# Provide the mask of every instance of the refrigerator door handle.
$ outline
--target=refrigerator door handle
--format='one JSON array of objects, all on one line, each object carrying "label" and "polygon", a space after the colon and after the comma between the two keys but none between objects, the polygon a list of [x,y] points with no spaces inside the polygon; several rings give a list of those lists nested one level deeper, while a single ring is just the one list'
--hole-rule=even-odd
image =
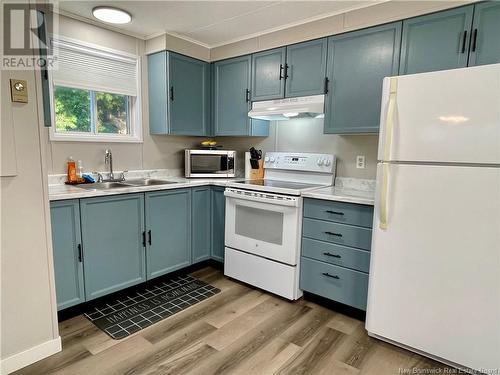
[{"label": "refrigerator door handle", "polygon": [[387,113],[386,120],[384,128],[385,135],[384,150],[383,155],[384,161],[389,161],[391,156],[391,151],[393,127],[395,111],[396,107],[397,87],[397,77],[390,77],[390,81],[389,100]]},{"label": "refrigerator door handle", "polygon": [[381,164],[382,172],[379,205],[380,203],[379,212],[379,225],[380,229],[386,230],[388,225],[388,191],[389,169],[389,164],[385,163]]}]

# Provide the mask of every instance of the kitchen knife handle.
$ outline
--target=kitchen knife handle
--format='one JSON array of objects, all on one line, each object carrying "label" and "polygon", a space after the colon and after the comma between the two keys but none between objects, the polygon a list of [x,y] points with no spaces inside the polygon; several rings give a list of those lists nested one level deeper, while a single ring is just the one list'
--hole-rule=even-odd
[{"label": "kitchen knife handle", "polygon": [[342,237],[342,234],[338,233],[336,233],[328,231],[323,232],[328,235],[330,235],[338,237]]},{"label": "kitchen knife handle", "polygon": [[323,272],[322,275],[335,279],[339,279],[341,278],[337,275],[332,275],[327,272]]},{"label": "kitchen knife handle", "polygon": [[344,214],[343,212],[328,210],[327,210],[324,212],[331,214],[333,214],[343,216]]},{"label": "kitchen knife handle", "polygon": [[328,256],[336,258],[341,258],[341,256],[337,254],[333,254],[329,252],[324,252],[323,254],[326,256]]}]

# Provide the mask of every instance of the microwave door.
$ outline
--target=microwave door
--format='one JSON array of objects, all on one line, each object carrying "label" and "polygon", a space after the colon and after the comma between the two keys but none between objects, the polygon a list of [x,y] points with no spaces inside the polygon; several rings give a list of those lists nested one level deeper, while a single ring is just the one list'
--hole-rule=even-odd
[{"label": "microwave door", "polygon": [[191,174],[195,175],[218,174],[223,174],[228,173],[223,169],[224,165],[224,159],[228,158],[224,155],[218,155],[196,154],[192,154],[190,162],[191,166]]}]

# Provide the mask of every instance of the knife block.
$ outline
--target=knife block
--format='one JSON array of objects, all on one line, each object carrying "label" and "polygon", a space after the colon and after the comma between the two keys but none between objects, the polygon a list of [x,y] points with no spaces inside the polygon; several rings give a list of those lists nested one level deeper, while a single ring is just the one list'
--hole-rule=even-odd
[{"label": "knife block", "polygon": [[258,179],[263,179],[264,175],[263,160],[258,160],[259,168],[257,169],[253,169],[251,168],[250,159],[250,153],[246,151],[245,156],[245,179],[253,180]]}]

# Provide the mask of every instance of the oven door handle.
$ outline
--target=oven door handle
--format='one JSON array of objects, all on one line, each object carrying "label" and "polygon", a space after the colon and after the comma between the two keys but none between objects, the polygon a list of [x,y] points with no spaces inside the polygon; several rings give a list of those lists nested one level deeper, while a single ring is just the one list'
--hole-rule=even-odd
[{"label": "oven door handle", "polygon": [[[274,199],[249,195],[247,195],[244,193],[237,193],[230,191],[225,190],[224,195],[228,198],[238,199],[248,201],[253,201],[267,204],[271,204],[275,205],[293,207],[298,207],[299,203],[298,199],[289,200],[287,199],[280,200],[278,199]],[[271,197],[275,195],[270,194]]]}]

